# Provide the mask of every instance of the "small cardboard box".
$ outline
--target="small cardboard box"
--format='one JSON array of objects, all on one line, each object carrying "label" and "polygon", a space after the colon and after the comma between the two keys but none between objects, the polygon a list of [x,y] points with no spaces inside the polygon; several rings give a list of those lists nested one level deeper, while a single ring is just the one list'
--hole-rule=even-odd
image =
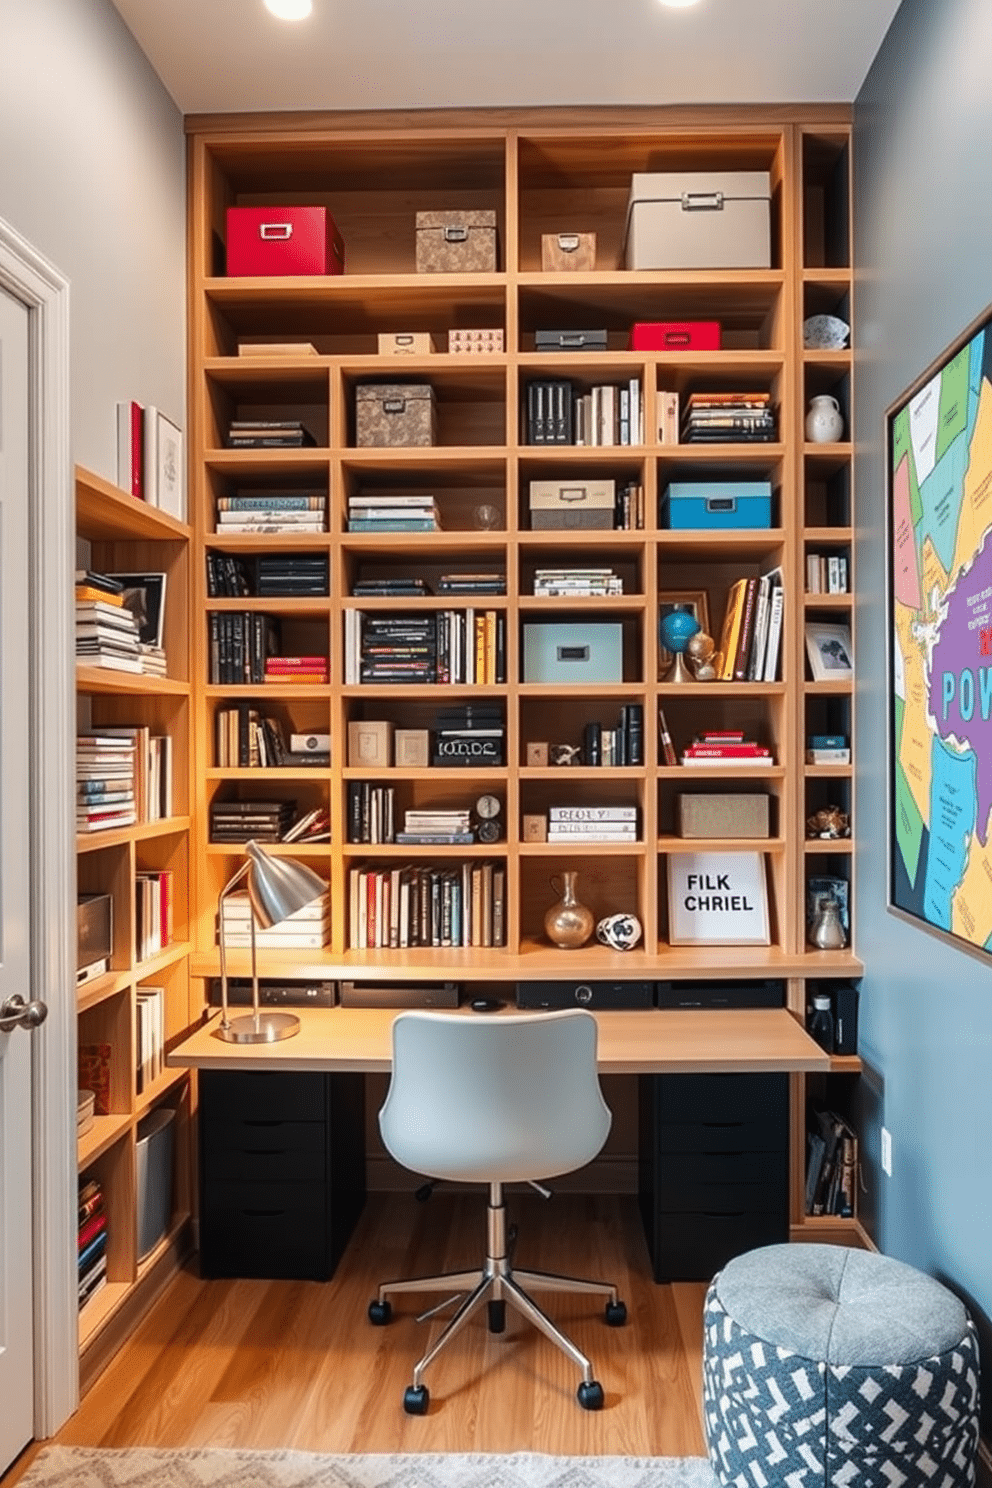
[{"label": "small cardboard box", "polygon": [[627,269],[769,268],[771,264],[770,218],[770,177],[767,171],[655,172],[633,174],[627,212],[625,262]]},{"label": "small cardboard box", "polygon": [[380,355],[411,356],[432,354],[437,350],[432,336],[426,332],[409,332],[405,333],[378,333],[378,351]]},{"label": "small cardboard box", "polygon": [[582,481],[536,480],[529,482],[529,502],[532,528],[538,530],[604,530],[613,528],[616,496],[615,481],[611,479]]},{"label": "small cardboard box", "polygon": [[396,767],[428,767],[430,762],[430,737],[428,729],[396,729],[394,736],[394,762]]},{"label": "small cardboard box", "polygon": [[227,275],[242,277],[310,275],[338,275],[344,273],[344,244],[333,218],[326,208],[314,206],[274,206],[270,207],[232,207],[227,210]]},{"label": "small cardboard box", "polygon": [[504,332],[502,328],[480,328],[464,329],[458,328],[448,332],[448,353],[461,354],[487,354],[502,353],[504,349]]},{"label": "small cardboard box", "polygon": [[493,273],[497,268],[496,236],[496,213],[492,209],[420,211],[416,213],[416,270],[421,273]]},{"label": "small cardboard box", "polygon": [[348,764],[353,767],[386,768],[391,767],[394,724],[386,721],[349,721],[348,726]]},{"label": "small cardboard box", "polygon": [[564,232],[555,234],[543,234],[541,239],[542,261],[542,270],[546,272],[569,271],[581,272],[595,270],[596,264],[597,238],[595,232],[573,233]]},{"label": "small cardboard box", "polygon": [[673,482],[664,490],[661,501],[661,525],[668,529],[763,529],[771,527],[771,482],[766,480],[751,481],[707,481]]},{"label": "small cardboard box", "polygon": [[762,793],[740,793],[695,794],[683,793],[678,796],[678,831],[680,836],[687,838],[767,838],[769,834],[769,796]]},{"label": "small cardboard box", "polygon": [[530,843],[541,842],[546,842],[548,838],[547,817],[543,815],[533,814],[524,814],[522,820],[522,841]]},{"label": "small cardboard box", "polygon": [[618,622],[561,623],[553,622],[537,622],[523,625],[523,657],[522,680],[527,683],[578,685],[623,683],[623,642],[622,625]]},{"label": "small cardboard box", "polygon": [[355,390],[356,420],[356,447],[414,447],[431,446],[436,443],[437,423],[434,391],[430,384],[358,384]]}]

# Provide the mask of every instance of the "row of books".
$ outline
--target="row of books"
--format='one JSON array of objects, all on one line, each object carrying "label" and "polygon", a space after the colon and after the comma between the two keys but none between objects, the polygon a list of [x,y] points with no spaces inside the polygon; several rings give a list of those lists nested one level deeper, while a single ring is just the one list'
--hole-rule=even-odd
[{"label": "row of books", "polygon": [[143,500],[182,522],[186,520],[185,488],[183,478],[184,467],[181,430],[156,407],[143,405],[135,400],[119,401],[116,407],[117,458],[117,485],[137,499]]},{"label": "row of books", "polygon": [[136,958],[140,963],[158,954],[170,944],[173,938],[174,916],[174,883],[172,870],[139,871],[135,878],[135,912]]},{"label": "row of books", "polygon": [[682,443],[771,442],[776,438],[776,419],[769,392],[728,392],[691,393],[685,400],[682,409],[680,436]]},{"label": "row of books", "polygon": [[805,1212],[809,1215],[833,1215],[852,1218],[856,1215],[859,1165],[858,1138],[850,1125],[833,1111],[813,1107],[809,1113],[807,1123],[807,1157],[805,1191]]},{"label": "row of books", "polygon": [[551,806],[548,811],[547,841],[577,845],[590,842],[611,843],[636,842],[639,834],[637,806],[629,805],[606,805],[602,806]]},{"label": "row of books", "polygon": [[472,595],[477,594],[502,595],[506,593],[506,571],[482,572],[463,571],[440,575],[433,590],[425,578],[408,574],[385,577],[358,577],[352,583],[351,594],[356,597],[388,598],[395,597],[426,597],[432,594]]},{"label": "row of books", "polygon": [[348,531],[372,533],[436,531],[441,529],[440,513],[434,496],[430,494],[411,494],[357,493],[349,497],[347,510]]},{"label": "row of books", "polygon": [[777,567],[765,574],[740,578],[731,585],[722,623],[717,661],[717,681],[776,681],[778,673],[784,606],[783,570]]},{"label": "row of books", "polygon": [[[255,926],[256,945],[260,949],[320,949],[329,942],[331,922],[330,896],[326,893],[319,898],[270,927]],[[223,902],[222,910],[225,944],[230,949],[247,948],[251,946],[251,908],[247,891],[231,893]]]},{"label": "row of books", "polygon": [[624,590],[622,577],[616,574],[613,569],[605,567],[560,567],[535,569],[533,590],[534,596],[571,598],[605,597],[622,595]]},{"label": "row of books", "polygon": [[349,944],[352,949],[427,947],[500,947],[506,942],[506,868],[492,862],[472,862],[446,868],[410,865],[392,868],[352,868],[349,879]]},{"label": "row of books", "polygon": [[264,679],[267,659],[277,653],[280,642],[280,626],[275,618],[257,611],[211,611],[209,615],[209,647],[208,680],[211,684],[236,685],[247,683],[261,683]]},{"label": "row of books", "polygon": [[604,729],[599,721],[588,721],[583,730],[582,761],[586,766],[638,766],[644,764],[644,744],[643,705],[639,703],[622,704],[616,728]]},{"label": "row of books", "polygon": [[136,993],[136,1093],[147,1091],[164,1072],[165,1042],[165,988],[161,986],[140,985]]},{"label": "row of books", "polygon": [[345,610],[345,685],[394,683],[485,685],[506,682],[506,616],[504,611],[467,609],[400,615],[371,614],[353,609]]},{"label": "row of books", "polygon": [[834,554],[824,554],[811,552],[806,554],[806,591],[812,594],[827,593],[831,594],[848,592],[848,564],[846,556]]},{"label": "row of books", "polygon": [[78,1194],[77,1219],[78,1294],[78,1303],[80,1310],[106,1282],[108,1233],[106,1207],[101,1182],[91,1176],[80,1179]]},{"label": "row of books", "polygon": [[215,753],[217,767],[254,768],[289,767],[294,768],[326,768],[330,763],[330,750],[316,745],[325,741],[312,734],[290,733],[288,740],[281,719],[261,712],[257,705],[246,701],[217,711],[215,722]]},{"label": "row of books", "polygon": [[579,391],[571,382],[559,379],[541,379],[527,383],[525,407],[525,441],[531,445],[624,446],[643,444],[643,403],[639,378],[631,378],[628,383],[596,385],[586,392]]},{"label": "row of books", "polygon": [[376,785],[368,781],[349,781],[347,789],[348,803],[347,830],[349,843],[370,844],[391,843],[394,839],[394,818],[395,792],[393,787]]},{"label": "row of books", "polygon": [[98,733],[76,735],[76,828],[79,833],[119,828],[138,822],[166,819],[172,815],[172,741],[169,735],[152,735],[149,726],[125,727],[101,725]]},{"label": "row of books", "polygon": [[327,553],[274,553],[251,556],[210,551],[205,555],[207,591],[209,598],[321,596],[329,594],[329,561]]}]

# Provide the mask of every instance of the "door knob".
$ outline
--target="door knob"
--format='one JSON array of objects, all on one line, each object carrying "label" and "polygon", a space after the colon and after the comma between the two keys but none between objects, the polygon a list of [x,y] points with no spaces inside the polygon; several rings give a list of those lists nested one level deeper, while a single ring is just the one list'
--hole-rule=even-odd
[{"label": "door knob", "polygon": [[0,1033],[12,1032],[16,1027],[20,1026],[30,1029],[38,1026],[46,1020],[48,1009],[46,1002],[35,1000],[26,1003],[21,994],[12,994],[0,1006]]}]

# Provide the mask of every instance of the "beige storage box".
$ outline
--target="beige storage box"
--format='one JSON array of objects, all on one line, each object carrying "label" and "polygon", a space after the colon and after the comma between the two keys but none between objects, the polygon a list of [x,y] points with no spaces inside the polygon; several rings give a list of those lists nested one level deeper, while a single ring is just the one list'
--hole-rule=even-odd
[{"label": "beige storage box", "polygon": [[426,355],[434,353],[436,349],[432,336],[428,332],[378,333],[378,351],[380,355]]},{"label": "beige storage box", "polygon": [[595,270],[597,241],[596,233],[580,233],[542,234],[542,270],[546,272],[569,271],[581,272]]},{"label": "beige storage box", "polygon": [[388,768],[392,765],[394,725],[390,721],[348,721],[348,765],[354,767]]},{"label": "beige storage box", "polygon": [[600,479],[585,481],[535,480],[530,482],[529,501],[532,530],[601,530],[612,529],[614,525],[616,493],[614,479]]},{"label": "beige storage box", "polygon": [[416,212],[416,270],[422,273],[487,273],[496,271],[497,263],[496,240],[496,213],[492,210],[440,210]]},{"label": "beige storage box", "polygon": [[770,207],[770,176],[762,171],[717,172],[633,173],[626,225],[625,266],[630,269],[768,268],[771,264]]},{"label": "beige storage box", "polygon": [[769,798],[767,794],[749,793],[692,794],[683,793],[678,796],[678,834],[686,838],[767,838],[769,834]]},{"label": "beige storage box", "polygon": [[434,391],[430,384],[360,384],[355,388],[356,410],[356,446],[361,447],[401,447],[430,446],[436,443],[436,409]]}]

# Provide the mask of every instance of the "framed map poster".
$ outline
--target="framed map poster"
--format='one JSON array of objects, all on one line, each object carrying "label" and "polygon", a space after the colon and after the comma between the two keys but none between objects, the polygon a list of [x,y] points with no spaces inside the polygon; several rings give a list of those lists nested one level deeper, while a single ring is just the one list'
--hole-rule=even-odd
[{"label": "framed map poster", "polygon": [[887,413],[888,492],[890,777],[890,908],[913,918],[970,952],[992,954],[992,468],[992,306]]}]

